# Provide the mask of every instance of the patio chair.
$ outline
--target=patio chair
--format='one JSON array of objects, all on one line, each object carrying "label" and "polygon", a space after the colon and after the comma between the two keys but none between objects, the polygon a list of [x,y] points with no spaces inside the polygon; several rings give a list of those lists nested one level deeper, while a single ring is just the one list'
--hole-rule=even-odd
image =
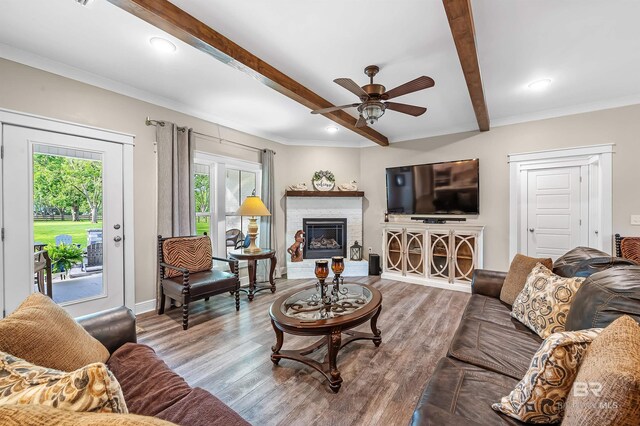
[{"label": "patio chair", "polygon": [[226,241],[226,247],[232,247],[235,249],[237,249],[244,246],[245,237],[240,229],[233,228],[226,231],[225,235]]},{"label": "patio chair", "polygon": [[[160,303],[158,311],[159,316],[164,313],[166,299],[167,295],[173,301],[178,301],[182,304],[183,316],[182,326],[185,331],[188,327],[189,307],[190,302],[201,299],[208,301],[211,296],[217,295],[228,292],[235,295],[235,306],[237,312],[240,306],[239,295],[240,291],[239,268],[237,260],[213,257],[210,238],[206,234],[202,236],[188,236],[164,238],[158,235],[158,251],[160,286]],[[230,273],[213,267],[213,260],[229,263]]]},{"label": "patio chair", "polygon": [[640,237],[623,237],[619,234],[615,234],[616,256],[625,258],[633,261],[640,264]]},{"label": "patio chair", "polygon": [[84,254],[83,261],[82,270],[88,273],[90,268],[96,270],[101,270],[103,263],[103,242],[93,243],[88,245]]},{"label": "patio chair", "polygon": [[67,245],[67,246],[72,244],[72,236],[67,234],[63,234],[55,236],[55,244],[56,246],[60,246],[62,244]]},{"label": "patio chair", "polygon": [[34,252],[34,273],[39,292],[51,298],[52,298],[52,263],[47,250],[41,250]]}]

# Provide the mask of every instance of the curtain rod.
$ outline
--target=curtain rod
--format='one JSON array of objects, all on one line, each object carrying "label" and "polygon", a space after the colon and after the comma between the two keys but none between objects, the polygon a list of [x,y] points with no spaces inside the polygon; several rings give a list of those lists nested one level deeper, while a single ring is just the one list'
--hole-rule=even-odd
[{"label": "curtain rod", "polygon": [[[237,145],[243,147],[247,149],[258,151],[266,151],[266,149],[257,148],[252,146],[237,142],[222,138],[219,136],[214,136],[202,133],[195,131],[191,132],[200,136],[206,137],[219,140],[222,144],[224,142]],[[164,127],[166,123],[160,120],[153,120],[148,117],[145,120],[145,125],[150,126],[151,125]],[[178,127],[177,130],[180,131],[184,131],[188,128],[184,127]],[[274,156],[276,153],[274,150]]]}]

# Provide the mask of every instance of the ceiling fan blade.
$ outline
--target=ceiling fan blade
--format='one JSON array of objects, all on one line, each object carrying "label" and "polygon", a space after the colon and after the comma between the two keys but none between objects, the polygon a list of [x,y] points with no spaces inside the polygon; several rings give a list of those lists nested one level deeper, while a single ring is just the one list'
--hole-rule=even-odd
[{"label": "ceiling fan blade", "polygon": [[316,110],[311,111],[312,114],[323,114],[343,109],[354,107],[356,107],[360,105],[359,103],[353,103],[355,104],[351,104],[339,106],[335,106]]},{"label": "ceiling fan blade", "polygon": [[411,105],[392,102],[385,102],[386,108],[387,110],[391,110],[395,111],[414,116],[419,116],[423,114],[427,111],[427,108],[416,106]]},{"label": "ceiling fan blade", "polygon": [[429,88],[434,86],[436,84],[432,78],[426,76],[422,76],[388,91],[380,97],[384,100],[390,99],[411,93],[421,90]]},{"label": "ceiling fan blade", "polygon": [[368,98],[368,94],[356,83],[352,79],[346,78],[338,78],[333,81],[337,84],[348,90],[360,98]]},{"label": "ceiling fan blade", "polygon": [[367,125],[366,121],[362,115],[360,115],[355,125],[357,128],[364,127]]}]

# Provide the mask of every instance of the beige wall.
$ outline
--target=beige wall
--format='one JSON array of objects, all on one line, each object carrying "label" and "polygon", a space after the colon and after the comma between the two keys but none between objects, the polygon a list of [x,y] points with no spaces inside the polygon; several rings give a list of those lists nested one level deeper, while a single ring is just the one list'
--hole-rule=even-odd
[{"label": "beige wall", "polygon": [[474,158],[480,158],[480,215],[473,221],[486,225],[484,247],[486,268],[505,270],[509,264],[509,180],[507,154],[567,147],[573,147],[609,143],[616,143],[613,161],[613,231],[629,235],[638,235],[640,227],[630,225],[630,214],[640,214],[640,166],[640,105],[626,107],[494,128],[487,133],[470,132],[391,144],[389,148],[374,147],[361,150],[361,185],[366,195],[364,226],[365,247],[373,247],[375,252],[381,252],[382,239],[381,222],[386,208],[385,189],[385,167]]},{"label": "beige wall", "polygon": [[[155,218],[156,175],[154,145],[156,128],[143,124],[146,117],[170,121],[193,128],[198,132],[215,136],[220,132],[222,138],[261,148],[269,148],[275,150],[275,184],[279,202],[276,212],[276,227],[280,266],[284,263],[285,247],[292,243],[284,236],[284,192],[287,185],[303,181],[310,182],[313,171],[321,168],[333,170],[340,183],[359,177],[359,153],[357,149],[291,147],[227,128],[155,105],[6,60],[0,58],[0,108],[14,110],[127,133],[135,135],[134,164],[134,201],[136,303],[150,300],[155,298],[156,239]],[[259,153],[199,137],[196,149],[207,152],[259,162]],[[327,152],[331,153],[332,158],[326,157]]]},{"label": "beige wall", "polygon": [[[144,125],[145,116],[171,121],[194,128],[198,132],[217,136],[219,130],[223,138],[262,148],[266,147],[276,151],[275,184],[279,204],[275,213],[280,266],[284,260],[285,248],[292,243],[292,237],[284,234],[284,192],[287,185],[305,181],[309,185],[314,170],[328,169],[334,172],[338,184],[356,179],[365,192],[364,247],[372,247],[375,253],[381,251],[381,223],[385,209],[385,167],[470,158],[480,158],[481,214],[475,221],[486,225],[485,244],[485,268],[505,269],[508,265],[508,173],[507,154],[555,148],[615,143],[613,184],[614,188],[613,231],[625,234],[638,233],[638,228],[629,225],[629,215],[640,214],[640,191],[637,187],[640,177],[640,169],[637,164],[640,157],[640,105],[495,128],[485,133],[471,132],[397,143],[386,148],[376,147],[362,149],[294,146],[288,146],[233,130],[158,106],[9,61],[0,59],[0,107],[133,134],[136,138],[134,166],[136,284],[136,303],[153,299],[155,294],[155,203],[156,181],[154,142],[155,129]],[[214,141],[200,139],[196,149],[253,161],[259,161],[256,153]]]}]

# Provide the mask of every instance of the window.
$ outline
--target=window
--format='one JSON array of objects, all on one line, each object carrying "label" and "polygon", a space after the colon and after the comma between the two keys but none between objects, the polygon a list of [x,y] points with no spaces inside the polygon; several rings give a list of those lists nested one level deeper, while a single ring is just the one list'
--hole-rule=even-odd
[{"label": "window", "polygon": [[244,240],[247,234],[248,223],[249,221],[247,217],[242,217],[235,214],[239,207],[246,197],[251,195],[256,191],[257,179],[257,173],[253,171],[241,170],[226,168],[225,191],[225,220],[226,228],[225,230],[228,235],[227,248],[227,252],[234,249],[237,242]]},{"label": "window", "polygon": [[203,235],[205,231],[211,237],[214,255],[226,257],[228,252],[235,249],[235,245],[246,237],[249,219],[235,214],[244,199],[255,191],[258,196],[261,180],[261,164],[199,152],[195,152],[194,191],[196,223],[196,231],[198,235]]},{"label": "window", "polygon": [[210,189],[211,185],[210,174],[210,170],[209,166],[200,164],[195,164],[194,189],[196,224],[196,235],[204,235],[205,231],[208,235],[212,235],[210,226],[211,220],[211,193]]}]

